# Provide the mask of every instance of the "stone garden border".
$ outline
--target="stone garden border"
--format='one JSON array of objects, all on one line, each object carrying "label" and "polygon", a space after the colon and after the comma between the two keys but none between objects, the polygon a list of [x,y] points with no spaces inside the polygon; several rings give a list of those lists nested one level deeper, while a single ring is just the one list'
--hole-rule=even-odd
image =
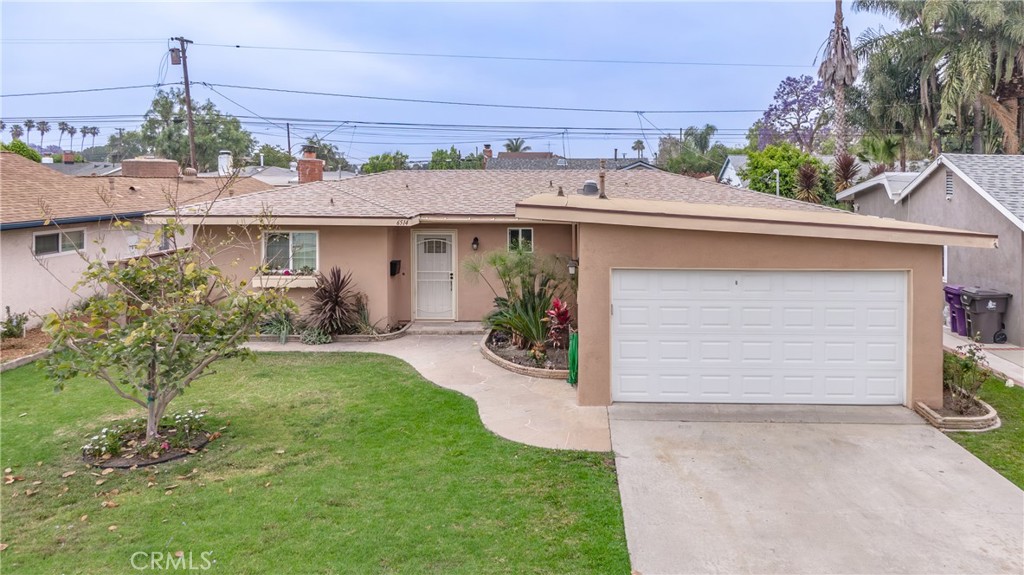
[{"label": "stone garden border", "polygon": [[569,374],[568,370],[536,368],[521,365],[505,360],[490,350],[487,344],[494,330],[490,330],[484,336],[479,345],[482,355],[487,359],[496,365],[508,371],[521,375],[537,378],[567,381]]},{"label": "stone garden border", "polygon": [[[332,342],[378,342],[394,340],[405,336],[413,322],[408,322],[399,329],[399,330],[385,334],[373,335],[360,334],[342,335],[336,335],[332,337]],[[249,338],[249,342],[255,342],[278,343],[281,339],[276,335],[257,335]],[[301,343],[301,335],[289,335],[287,338],[287,343]]]},{"label": "stone garden border", "polygon": [[980,399],[974,398],[986,410],[986,414],[979,416],[942,416],[920,401],[915,404],[915,410],[932,425],[942,431],[947,432],[953,431],[960,432],[983,432],[996,429],[1001,426],[1001,422],[995,409],[990,405]]}]

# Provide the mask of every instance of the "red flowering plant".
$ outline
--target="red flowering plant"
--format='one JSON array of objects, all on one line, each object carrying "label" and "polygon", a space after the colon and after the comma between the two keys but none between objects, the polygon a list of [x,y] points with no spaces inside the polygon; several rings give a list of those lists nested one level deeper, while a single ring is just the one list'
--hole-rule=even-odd
[{"label": "red flowering plant", "polygon": [[548,332],[548,336],[556,348],[561,347],[567,347],[569,335],[571,328],[572,315],[568,305],[566,302],[556,297],[552,301],[551,308],[547,310]]}]

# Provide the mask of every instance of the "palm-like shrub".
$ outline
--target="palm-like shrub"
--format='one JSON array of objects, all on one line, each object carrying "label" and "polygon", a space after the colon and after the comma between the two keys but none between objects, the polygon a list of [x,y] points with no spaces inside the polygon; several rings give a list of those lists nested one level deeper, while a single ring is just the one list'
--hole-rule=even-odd
[{"label": "palm-like shrub", "polygon": [[796,179],[795,199],[811,203],[820,203],[820,198],[818,194],[819,176],[817,168],[813,164],[807,163],[800,166],[797,172]]},{"label": "palm-like shrub", "polygon": [[854,156],[849,154],[837,155],[834,161],[833,169],[834,173],[835,192],[839,193],[853,186],[854,181],[858,174],[861,167]]},{"label": "palm-like shrub", "polygon": [[558,298],[554,298],[550,309],[546,311],[548,326],[548,337],[555,347],[567,347],[571,327],[572,315],[567,303]]},{"label": "palm-like shrub", "polygon": [[329,335],[352,333],[358,324],[359,316],[358,310],[359,294],[354,288],[351,272],[343,275],[341,270],[336,266],[331,268],[327,274],[318,273],[316,279],[316,286],[313,292],[310,312],[308,317],[309,327]]}]

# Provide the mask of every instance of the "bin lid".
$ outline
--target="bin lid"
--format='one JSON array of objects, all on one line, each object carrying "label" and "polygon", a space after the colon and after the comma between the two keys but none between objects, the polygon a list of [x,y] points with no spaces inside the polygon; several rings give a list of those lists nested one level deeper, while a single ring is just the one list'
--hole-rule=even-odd
[{"label": "bin lid", "polygon": [[960,285],[948,284],[943,287],[945,293],[949,294],[960,295],[964,288]]},{"label": "bin lid", "polygon": [[978,299],[999,299],[1012,297],[1012,294],[996,290],[978,287],[968,288],[962,288],[962,294]]}]

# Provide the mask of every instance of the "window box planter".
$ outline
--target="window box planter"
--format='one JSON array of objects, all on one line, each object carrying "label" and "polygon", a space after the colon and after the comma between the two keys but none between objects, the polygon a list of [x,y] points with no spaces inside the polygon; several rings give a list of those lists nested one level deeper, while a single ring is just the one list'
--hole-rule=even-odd
[{"label": "window box planter", "polygon": [[274,288],[312,288],[316,287],[316,276],[308,275],[257,275],[252,278],[251,285],[254,287],[263,289]]}]

